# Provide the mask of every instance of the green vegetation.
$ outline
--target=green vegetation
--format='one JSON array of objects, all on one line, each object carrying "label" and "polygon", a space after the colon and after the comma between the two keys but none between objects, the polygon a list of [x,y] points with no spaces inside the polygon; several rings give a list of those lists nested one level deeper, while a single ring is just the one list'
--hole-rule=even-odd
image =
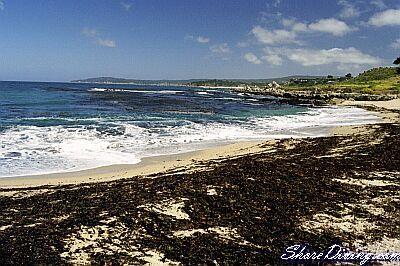
[{"label": "green vegetation", "polygon": [[330,75],[326,77],[305,78],[293,78],[283,84],[285,87],[292,88],[292,87],[305,89],[312,88],[316,86],[320,86],[321,85],[334,83],[336,82],[345,80],[347,78],[341,77],[334,77]]},{"label": "green vegetation", "polygon": [[234,87],[239,86],[243,84],[243,82],[228,80],[219,80],[216,79],[212,80],[203,80],[199,81],[191,82],[187,85],[192,86],[201,86],[218,87]]},{"label": "green vegetation", "polygon": [[378,68],[374,68],[366,71],[360,74],[356,77],[354,79],[355,81],[360,82],[365,82],[378,80],[382,80],[389,79],[396,76],[396,69],[392,67],[380,67]]},{"label": "green vegetation", "polygon": [[[122,83],[145,84],[165,84],[195,86],[221,87],[254,86],[264,88],[274,81],[278,82],[284,90],[290,90],[331,92],[354,93],[381,94],[400,94],[400,67],[378,67],[366,71],[353,78],[350,72],[342,77],[335,77],[331,75],[325,76],[292,76],[273,79],[213,79],[169,80],[142,80],[105,77],[94,78],[72,81],[75,82],[102,83]],[[400,56],[392,63],[400,65]]]},{"label": "green vegetation", "polygon": [[287,77],[274,78],[264,79],[212,79],[198,80],[192,81],[187,83],[187,85],[194,86],[199,86],[222,87],[232,87],[248,85],[249,86],[258,86],[262,87],[266,86],[274,81],[278,83],[283,83],[287,82],[291,80],[300,79],[307,79],[311,80],[324,78],[320,76],[289,76]]},{"label": "green vegetation", "polygon": [[353,78],[347,75],[345,77],[335,78],[331,77],[320,80],[314,80],[306,82],[302,84],[296,84],[295,82],[291,82],[284,84],[284,89],[291,90],[311,90],[328,91],[350,93],[384,94],[390,93],[393,94],[400,94],[400,76],[397,72],[397,69],[393,67],[380,67],[378,68],[374,68],[366,71]]}]

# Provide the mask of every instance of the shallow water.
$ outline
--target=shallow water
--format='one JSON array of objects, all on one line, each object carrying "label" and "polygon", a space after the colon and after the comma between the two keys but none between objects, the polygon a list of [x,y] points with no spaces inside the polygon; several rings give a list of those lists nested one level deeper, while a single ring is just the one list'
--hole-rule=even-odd
[{"label": "shallow water", "polygon": [[278,103],[272,98],[257,96],[251,97],[243,94],[211,89],[165,86],[141,86],[131,85],[11,82],[0,82],[0,177],[39,174],[80,170],[112,164],[136,164],[145,156],[177,153],[200,149],[213,144],[243,140],[249,140],[290,137],[319,136],[326,134],[328,128],[339,125],[374,123],[379,119],[374,115],[361,109],[332,107],[324,108],[311,108]]}]

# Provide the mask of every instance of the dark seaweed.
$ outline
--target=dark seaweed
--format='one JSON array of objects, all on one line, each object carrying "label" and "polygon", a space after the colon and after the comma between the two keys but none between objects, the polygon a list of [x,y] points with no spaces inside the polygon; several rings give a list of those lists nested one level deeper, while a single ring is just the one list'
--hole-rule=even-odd
[{"label": "dark seaweed", "polygon": [[[69,264],[59,255],[67,251],[64,241],[84,226],[91,227],[104,224],[106,218],[117,217],[108,227],[125,226],[128,230],[120,235],[110,235],[99,242],[101,248],[111,243],[125,249],[134,246],[141,252],[156,250],[164,254],[166,259],[186,264],[229,265],[236,264],[255,265],[286,265],[279,257],[287,246],[302,243],[321,251],[334,243],[346,245],[353,249],[355,240],[378,241],[383,237],[400,238],[400,201],[390,200],[398,194],[400,177],[383,177],[379,180],[388,180],[397,184],[383,187],[371,186],[362,187],[338,182],[333,179],[344,177],[356,179],[366,179],[374,172],[400,172],[400,127],[396,124],[373,125],[370,133],[299,140],[290,150],[286,147],[292,140],[277,141],[275,153],[264,152],[232,158],[202,162],[208,168],[190,173],[162,173],[147,179],[135,177],[112,182],[23,189],[2,189],[0,192],[15,191],[21,193],[43,189],[49,191],[28,197],[0,197],[0,227],[12,225],[0,232],[0,265],[39,264]],[[355,206],[361,202],[370,202],[379,197],[385,197],[385,201],[378,204],[385,210],[385,215],[376,215],[356,207],[351,209],[354,220],[364,218],[378,226],[366,230],[364,238],[356,233],[327,230],[321,231],[307,231],[300,225],[318,213],[324,213],[340,218],[344,206]],[[140,207],[145,204],[157,203],[167,199],[175,199],[186,198],[183,210],[189,215],[190,220],[181,220]],[[93,264],[137,264],[145,262],[139,257],[133,258],[125,252],[97,252],[91,247],[86,247]],[[216,226],[236,228],[242,240],[223,239],[211,231],[207,234],[196,233],[192,237],[180,238],[173,235],[173,231],[214,227]],[[214,186],[218,195],[207,195],[207,186]],[[335,156],[329,156],[335,148],[342,148]],[[67,219],[60,220],[55,218],[69,215]],[[251,244],[244,245],[242,239]]]}]

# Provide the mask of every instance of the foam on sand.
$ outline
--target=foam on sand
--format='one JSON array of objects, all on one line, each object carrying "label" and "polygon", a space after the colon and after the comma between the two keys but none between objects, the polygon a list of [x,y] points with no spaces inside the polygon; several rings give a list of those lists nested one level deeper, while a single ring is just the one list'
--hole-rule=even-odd
[{"label": "foam on sand", "polygon": [[317,137],[327,135],[330,128],[342,125],[356,125],[374,123],[380,119],[374,114],[358,108],[344,108],[330,107],[314,109],[295,115],[286,115],[263,117],[254,117],[247,120],[228,123],[216,122],[208,122],[178,121],[167,124],[160,123],[150,127],[144,127],[127,120],[112,120],[104,118],[97,119],[94,125],[46,126],[16,126],[0,132],[0,177],[42,174],[83,170],[98,167],[116,164],[135,164],[140,162],[143,157],[181,153],[202,149],[219,144],[230,143],[235,141],[258,140],[281,138]]}]

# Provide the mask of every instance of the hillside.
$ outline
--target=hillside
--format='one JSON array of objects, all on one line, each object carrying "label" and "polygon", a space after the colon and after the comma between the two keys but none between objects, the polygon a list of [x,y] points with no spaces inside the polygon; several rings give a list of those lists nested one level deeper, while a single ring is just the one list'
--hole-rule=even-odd
[{"label": "hillside", "polygon": [[396,68],[392,67],[377,67],[379,68],[375,68],[365,71],[353,79],[356,81],[361,82],[365,82],[379,80],[389,79],[397,76],[397,73]]},{"label": "hillside", "polygon": [[292,76],[282,77],[277,78],[261,79],[198,79],[176,80],[151,80],[129,79],[125,78],[105,77],[88,78],[86,79],[73,80],[70,82],[77,83],[113,83],[120,84],[118,83],[141,84],[174,84],[178,85],[201,86],[236,86],[245,84],[249,85],[253,84],[264,85],[273,81],[280,83],[286,82],[292,79],[318,79],[324,77],[317,76],[296,75]]},{"label": "hillside", "polygon": [[400,76],[397,72],[395,67],[379,67],[365,71],[354,77],[313,76],[297,75],[277,78],[265,79],[200,79],[178,80],[147,80],[131,79],[108,77],[102,77],[74,80],[71,82],[86,83],[106,83],[104,84],[115,83],[137,84],[144,85],[148,84],[169,85],[203,86],[218,87],[234,87],[246,85],[263,87],[273,81],[280,83],[285,90],[300,90],[298,91],[318,90],[323,92],[334,91],[332,92],[351,93],[382,94],[400,94]]},{"label": "hillside", "polygon": [[340,89],[351,90],[356,92],[360,92],[374,94],[388,93],[399,94],[400,92],[400,75],[396,73],[396,68],[392,67],[380,67],[368,70],[360,74],[356,77],[349,80],[344,81],[334,85],[334,89]]},{"label": "hillside", "polygon": [[262,86],[272,82],[273,81],[275,81],[279,83],[283,83],[293,79],[315,79],[322,78],[319,76],[311,76],[296,75],[292,76],[289,76],[276,78],[260,79],[208,79],[196,81],[188,83],[188,85],[195,86],[225,86],[227,87],[232,86],[232,87],[244,85],[257,85]]},{"label": "hillside", "polygon": [[329,91],[349,93],[385,94],[389,93],[392,94],[400,94],[400,76],[394,67],[378,67],[366,71],[353,78],[342,78],[326,79],[323,81],[318,82],[311,85],[309,84],[305,86],[291,83],[284,85],[284,89],[291,90],[312,90]]}]

